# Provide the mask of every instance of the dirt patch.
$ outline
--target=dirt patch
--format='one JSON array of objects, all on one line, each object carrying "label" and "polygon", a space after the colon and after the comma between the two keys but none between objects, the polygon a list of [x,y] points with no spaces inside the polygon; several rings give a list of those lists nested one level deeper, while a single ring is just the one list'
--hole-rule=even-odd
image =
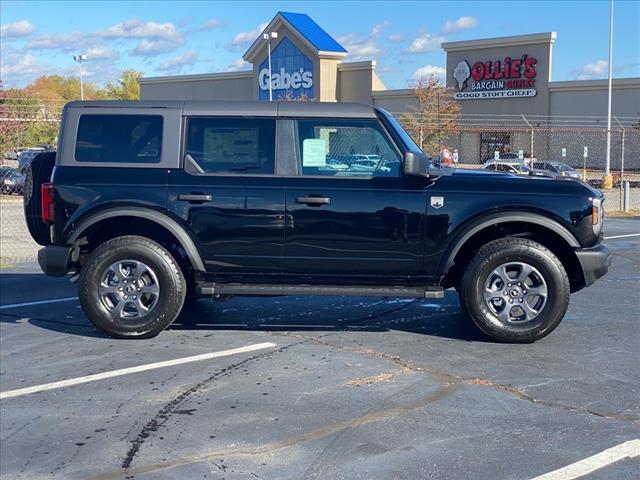
[{"label": "dirt patch", "polygon": [[364,377],[356,378],[346,382],[347,385],[356,386],[370,385],[384,382],[389,381],[394,379],[400,375],[408,373],[412,370],[406,367],[405,367],[399,372],[391,373],[385,372],[381,372],[380,374],[368,377]]}]

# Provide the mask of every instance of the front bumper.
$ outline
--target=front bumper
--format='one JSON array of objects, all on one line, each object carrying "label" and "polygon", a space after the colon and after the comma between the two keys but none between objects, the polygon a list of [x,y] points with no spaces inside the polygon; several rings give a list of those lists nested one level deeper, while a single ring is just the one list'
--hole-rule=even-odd
[{"label": "front bumper", "polygon": [[577,249],[575,251],[582,268],[585,283],[585,287],[589,286],[594,283],[597,279],[603,276],[607,273],[608,269],[612,262],[612,258],[607,247],[601,244],[591,248]]},{"label": "front bumper", "polygon": [[69,260],[71,251],[71,247],[67,246],[48,245],[38,251],[38,263],[45,274],[49,276],[65,276],[69,270]]}]

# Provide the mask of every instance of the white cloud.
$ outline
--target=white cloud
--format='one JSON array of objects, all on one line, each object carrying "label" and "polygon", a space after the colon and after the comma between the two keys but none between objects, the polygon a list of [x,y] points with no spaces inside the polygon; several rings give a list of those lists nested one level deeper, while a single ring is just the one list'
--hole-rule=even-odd
[{"label": "white cloud", "polygon": [[338,42],[348,51],[347,58],[350,60],[357,60],[370,59],[381,54],[382,50],[378,45],[378,40],[381,32],[389,25],[389,21],[385,21],[374,25],[371,30],[370,33],[364,36],[359,36],[354,33],[338,38]]},{"label": "white cloud", "polygon": [[70,51],[82,47],[92,40],[92,35],[90,34],[78,32],[71,32],[67,33],[50,33],[41,35],[28,42],[27,48],[40,50],[57,49],[64,51]]},{"label": "white cloud", "polygon": [[137,19],[128,19],[113,26],[106,29],[101,29],[96,32],[98,36],[105,38],[136,38],[155,39],[174,40],[181,39],[182,36],[173,23],[168,22],[162,23],[151,21],[144,21]]},{"label": "white cloud", "polygon": [[28,36],[35,31],[35,26],[26,20],[23,20],[7,24],[0,26],[0,37],[5,38],[12,38]]},{"label": "white cloud", "polygon": [[251,64],[245,61],[241,58],[238,58],[231,64],[227,67],[227,71],[236,71],[249,70],[251,66]]},{"label": "white cloud", "polygon": [[577,70],[573,72],[574,76],[579,80],[584,80],[596,78],[601,77],[605,77],[608,71],[608,62],[604,60],[599,60],[592,63],[587,64]]},{"label": "white cloud", "polygon": [[414,81],[422,77],[428,78],[434,76],[438,78],[440,82],[444,84],[446,80],[446,70],[444,67],[436,66],[429,64],[428,65],[418,68],[412,75],[410,79]]},{"label": "white cloud", "polygon": [[261,34],[263,30],[267,27],[268,23],[264,22],[251,31],[243,32],[238,33],[233,39],[231,43],[235,46],[247,46],[255,41],[257,37]]},{"label": "white cloud", "polygon": [[113,59],[118,57],[118,53],[111,49],[107,47],[103,46],[94,46],[85,50],[84,53],[87,57],[88,60],[108,60]]},{"label": "white cloud", "polygon": [[462,16],[455,20],[448,20],[445,24],[442,29],[442,33],[452,33],[464,30],[476,28],[477,24],[477,20],[473,17],[469,16]]},{"label": "white cloud", "polygon": [[142,39],[139,43],[131,52],[132,55],[137,56],[151,56],[172,51],[182,44],[182,40],[178,40],[174,41],[161,39],[159,40]]},{"label": "white cloud", "polygon": [[59,74],[64,75],[70,75],[77,74],[77,66],[73,65],[63,68],[57,66],[42,64],[38,63],[36,57],[30,54],[14,53],[1,55],[0,70],[0,76],[5,87],[22,87],[31,82],[36,78],[43,75]]},{"label": "white cloud", "polygon": [[160,71],[169,72],[175,72],[181,70],[183,66],[191,65],[195,64],[198,58],[197,50],[189,50],[189,51],[171,58],[166,62],[162,63],[156,70]]},{"label": "white cloud", "polygon": [[210,30],[222,24],[222,21],[217,19],[210,19],[203,23],[204,24],[200,27],[199,27],[198,31],[205,31]]},{"label": "white cloud", "polygon": [[422,53],[434,51],[440,49],[441,43],[445,41],[445,37],[438,35],[433,35],[425,32],[414,39],[411,45],[408,49],[408,52],[413,53]]},{"label": "white cloud", "polygon": [[404,40],[404,35],[402,34],[396,33],[398,34],[392,34],[388,36],[389,41],[394,42],[400,42]]}]

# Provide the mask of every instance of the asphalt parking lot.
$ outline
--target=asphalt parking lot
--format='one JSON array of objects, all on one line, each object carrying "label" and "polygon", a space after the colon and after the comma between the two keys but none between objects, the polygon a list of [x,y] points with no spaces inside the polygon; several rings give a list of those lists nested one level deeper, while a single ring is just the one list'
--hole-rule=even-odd
[{"label": "asphalt parking lot", "polygon": [[573,295],[569,311],[557,331],[532,346],[489,343],[467,327],[454,292],[448,292],[444,301],[323,297],[236,298],[224,303],[202,300],[187,309],[174,325],[155,339],[143,341],[110,340],[92,327],[79,308],[73,286],[65,280],[45,278],[32,264],[2,271],[0,289],[0,476],[4,479],[76,478],[343,479],[532,479],[625,444],[627,454],[603,456],[548,478],[637,479],[640,471],[639,443],[624,443],[640,438],[640,236],[625,236],[640,233],[640,219],[608,219],[605,229],[614,258],[609,275],[590,288]]}]

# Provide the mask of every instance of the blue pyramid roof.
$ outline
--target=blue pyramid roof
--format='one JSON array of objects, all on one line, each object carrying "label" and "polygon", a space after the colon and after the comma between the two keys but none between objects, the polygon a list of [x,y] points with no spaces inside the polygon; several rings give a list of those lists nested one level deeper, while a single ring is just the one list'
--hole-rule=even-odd
[{"label": "blue pyramid roof", "polygon": [[283,12],[278,12],[282,17],[316,48],[320,51],[338,52],[347,53],[347,50],[341,45],[306,14]]}]

